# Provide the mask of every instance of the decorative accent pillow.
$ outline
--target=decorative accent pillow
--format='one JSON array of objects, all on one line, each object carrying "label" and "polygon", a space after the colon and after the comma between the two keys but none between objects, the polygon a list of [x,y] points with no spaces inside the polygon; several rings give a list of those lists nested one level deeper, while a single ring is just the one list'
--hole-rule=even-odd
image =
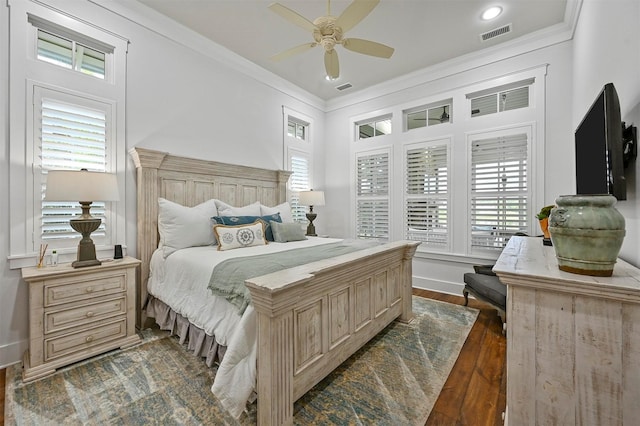
[{"label": "decorative accent pillow", "polygon": [[257,220],[254,223],[246,225],[230,226],[218,224],[213,227],[218,243],[218,250],[222,251],[227,250],[262,245],[266,245],[267,241],[264,237],[264,222],[261,220]]},{"label": "decorative accent pillow", "polygon": [[233,225],[231,226],[249,224],[254,223],[258,220],[264,222],[265,228],[264,233],[267,241],[274,241],[274,237],[271,229],[270,221],[282,222],[279,212],[271,215],[261,216],[215,216],[211,218],[214,222],[214,224]]},{"label": "decorative accent pillow", "polygon": [[158,218],[158,229],[160,236],[160,244],[165,258],[177,250],[188,247],[212,245],[216,242],[212,228],[210,219],[212,215],[217,215],[217,210],[215,202],[213,199],[193,207],[187,207],[159,197],[158,202],[159,211]]},{"label": "decorative accent pillow", "polygon": [[305,232],[302,228],[301,224],[297,223],[280,223],[273,221],[270,223],[273,231],[274,241],[282,243],[286,242],[295,241],[306,240]]},{"label": "decorative accent pillow", "polygon": [[216,204],[218,212],[217,215],[222,216],[261,216],[260,205],[257,201],[251,204],[241,207],[235,207],[223,202],[219,200],[216,200]]},{"label": "decorative accent pillow", "polygon": [[262,216],[268,215],[276,213],[280,213],[281,218],[283,223],[290,223],[294,222],[291,210],[291,206],[288,202],[284,202],[274,207],[268,207],[261,204],[260,207]]}]

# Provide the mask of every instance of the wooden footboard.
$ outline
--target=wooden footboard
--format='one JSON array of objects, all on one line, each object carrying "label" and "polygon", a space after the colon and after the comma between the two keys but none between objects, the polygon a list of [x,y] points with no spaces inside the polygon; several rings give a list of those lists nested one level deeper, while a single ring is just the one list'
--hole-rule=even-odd
[{"label": "wooden footboard", "polygon": [[407,322],[412,319],[412,259],[419,242],[400,241],[247,280],[257,314],[258,340],[258,384],[258,424],[267,425],[293,424],[293,403],[395,319]]}]

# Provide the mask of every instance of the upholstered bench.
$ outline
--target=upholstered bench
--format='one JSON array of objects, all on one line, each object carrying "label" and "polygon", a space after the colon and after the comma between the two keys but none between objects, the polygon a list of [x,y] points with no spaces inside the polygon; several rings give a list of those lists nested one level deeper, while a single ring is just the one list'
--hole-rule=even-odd
[{"label": "upholstered bench", "polygon": [[465,307],[468,303],[469,292],[478,299],[487,303],[495,307],[503,323],[505,323],[506,299],[507,291],[505,285],[501,283],[498,277],[491,271],[492,265],[483,265],[481,266],[474,266],[475,273],[464,273],[464,280],[465,286],[463,290],[463,294],[465,299]]}]

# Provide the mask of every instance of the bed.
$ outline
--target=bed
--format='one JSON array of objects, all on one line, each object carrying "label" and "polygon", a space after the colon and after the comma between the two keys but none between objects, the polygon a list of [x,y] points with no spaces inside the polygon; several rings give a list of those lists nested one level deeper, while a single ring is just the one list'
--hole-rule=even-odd
[{"label": "bed", "polygon": [[[243,330],[254,344],[242,343],[240,352],[255,352],[256,363],[243,368],[253,369],[255,376],[253,386],[257,395],[258,424],[292,424],[294,402],[394,320],[409,322],[412,318],[411,299],[412,259],[419,242],[396,241],[248,279],[244,282],[250,293],[251,304],[237,320],[236,326]],[[270,170],[181,157],[143,148],[135,148],[129,151],[137,170],[137,255],[141,261],[137,291],[137,326],[142,327],[146,320],[146,305],[149,301],[147,288],[152,262],[157,262],[159,237],[158,230],[159,198],[184,206],[198,206],[214,199],[232,206],[248,206],[257,202],[261,206],[278,206],[286,202],[286,185],[290,172]],[[178,250],[165,259],[165,274],[176,273],[170,262],[177,262],[180,257],[193,260],[217,249],[204,246]],[[233,342],[223,341],[221,367],[236,355]],[[226,392],[227,385],[218,383],[219,369],[213,387],[215,395]],[[311,239],[296,244],[330,244],[330,239]],[[249,248],[233,250],[248,255]],[[191,324],[203,328],[205,324]],[[278,244],[268,244],[274,249]]]}]

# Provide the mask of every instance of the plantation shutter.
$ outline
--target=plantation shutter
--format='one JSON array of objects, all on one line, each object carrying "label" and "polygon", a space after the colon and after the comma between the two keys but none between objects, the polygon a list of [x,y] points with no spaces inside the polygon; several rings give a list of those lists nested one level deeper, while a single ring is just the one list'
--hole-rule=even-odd
[{"label": "plantation shutter", "polygon": [[[81,214],[78,200],[70,200],[66,202],[54,202],[44,201],[46,190],[46,175],[49,170],[78,170],[85,168],[90,171],[107,172],[107,164],[106,115],[104,111],[97,110],[81,105],[44,97],[40,97],[40,158],[43,177],[41,181],[42,213],[41,241],[47,242],[53,239],[71,239],[80,238],[79,234],[70,227],[69,220]],[[96,202],[92,203],[91,212],[92,216],[103,219],[100,228],[92,233],[92,238],[104,236],[106,227],[105,218],[105,202]]]},{"label": "plantation shutter", "polygon": [[362,154],[357,157],[356,186],[356,234],[357,238],[375,239],[388,241],[389,237],[389,179],[390,161],[388,152],[373,154]]},{"label": "plantation shutter", "polygon": [[448,170],[447,145],[435,145],[406,150],[406,224],[405,235],[408,240],[422,241],[425,245],[436,248],[447,248],[449,239],[448,226],[449,221],[448,202]]},{"label": "plantation shutter", "polygon": [[511,236],[518,232],[526,232],[528,213],[528,170],[527,165],[528,137],[526,133],[501,137],[473,140],[471,150],[471,248],[501,250]]},{"label": "plantation shutter", "polygon": [[310,180],[309,176],[310,172],[310,165],[308,156],[295,153],[290,156],[290,169],[292,173],[289,180],[290,195],[290,204],[294,221],[303,222],[307,220],[306,217],[307,207],[299,204],[299,191],[306,191],[310,189]]}]

